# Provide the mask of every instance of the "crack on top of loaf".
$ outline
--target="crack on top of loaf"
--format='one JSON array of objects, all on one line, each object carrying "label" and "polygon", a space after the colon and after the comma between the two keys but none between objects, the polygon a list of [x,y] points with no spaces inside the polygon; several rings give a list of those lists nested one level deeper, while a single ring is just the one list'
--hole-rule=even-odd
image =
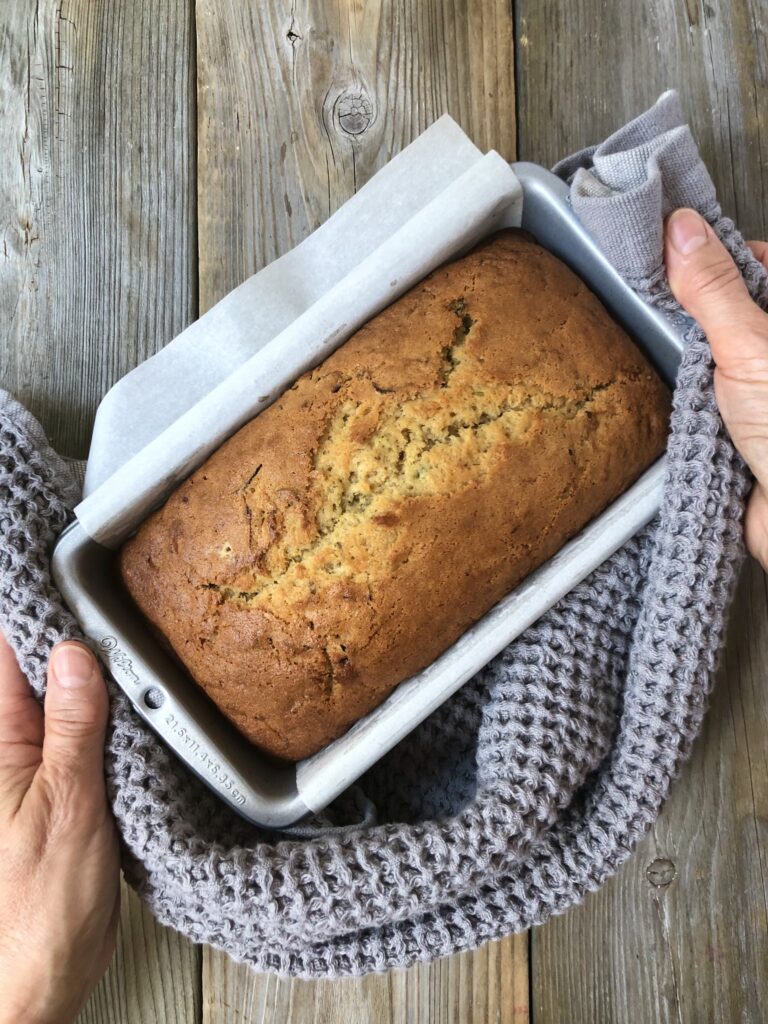
[{"label": "crack on top of loaf", "polygon": [[247,497],[243,492],[240,496],[243,502],[244,508],[244,513],[247,525],[248,545],[249,551],[253,552],[253,515],[252,510],[248,502]]},{"label": "crack on top of loaf", "polygon": [[261,471],[263,464],[261,463],[256,466],[254,470],[238,490],[238,493],[241,493],[247,490]]},{"label": "crack on top of loaf", "polygon": [[454,329],[451,342],[442,349],[441,353],[442,363],[440,369],[440,379],[441,387],[447,387],[451,376],[461,362],[459,351],[463,348],[470,333],[476,321],[469,312],[465,297],[461,296],[453,301],[449,307],[459,321],[459,325]]},{"label": "crack on top of loaf", "polygon": [[[427,472],[433,464],[432,459],[467,437],[479,437],[499,425],[509,438],[530,430],[530,423],[521,417],[529,413],[571,419],[582,413],[590,417],[589,407],[601,393],[632,377],[632,373],[611,378],[586,388],[580,397],[553,394],[543,391],[515,396],[506,393],[493,410],[476,408],[472,416],[454,415],[450,422],[440,429],[422,424],[419,430],[400,428],[393,432],[409,402],[399,403],[393,408],[389,428],[360,448],[361,452],[377,451],[377,443],[389,439],[390,484],[397,482],[393,492],[395,498],[406,499],[429,493]],[[336,468],[332,459],[325,468],[319,459],[316,464],[322,472],[326,494],[331,496],[325,506],[318,509],[315,539],[284,552],[286,562],[278,572],[264,575],[253,587],[243,588],[212,582],[202,584],[203,588],[217,591],[222,599],[248,603],[262,598],[270,600],[272,592],[288,577],[294,587],[299,581],[292,577],[296,567],[327,546],[334,546],[336,553],[317,568],[331,581],[350,574],[353,579],[366,578],[370,591],[370,574],[363,568],[346,564],[342,552],[345,532],[376,519],[377,507],[376,500],[387,488],[377,472],[364,484],[354,467],[347,475],[326,476]],[[348,423],[361,403],[352,402],[339,409],[337,423]],[[480,468],[487,447],[483,442],[472,455],[475,464]],[[404,479],[406,461],[410,464],[409,477]],[[307,585],[305,580],[298,589],[304,594]],[[387,455],[386,444],[381,454]]]}]

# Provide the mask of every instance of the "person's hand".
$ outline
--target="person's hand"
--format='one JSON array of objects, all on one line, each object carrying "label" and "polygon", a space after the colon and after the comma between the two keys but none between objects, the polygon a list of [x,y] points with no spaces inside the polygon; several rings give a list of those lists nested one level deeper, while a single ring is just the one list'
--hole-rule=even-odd
[{"label": "person's hand", "polygon": [[[755,485],[748,505],[745,526],[745,538],[749,550],[768,572],[768,316],[751,300],[742,277],[732,259],[707,222],[693,210],[682,209],[674,212],[667,220],[665,236],[665,261],[670,286],[677,300],[700,324],[708,338],[716,366],[714,382],[717,403],[732,440],[755,476]],[[753,242],[749,246],[768,270],[768,243]]]},{"label": "person's hand", "polygon": [[114,950],[119,911],[119,860],[117,835],[106,797],[102,760],[109,699],[95,657],[82,645],[70,641],[55,647],[49,665],[44,712],[21,673],[11,650],[0,634],[0,1023],[10,1024],[68,1024],[75,1018],[90,992],[108,966]]}]

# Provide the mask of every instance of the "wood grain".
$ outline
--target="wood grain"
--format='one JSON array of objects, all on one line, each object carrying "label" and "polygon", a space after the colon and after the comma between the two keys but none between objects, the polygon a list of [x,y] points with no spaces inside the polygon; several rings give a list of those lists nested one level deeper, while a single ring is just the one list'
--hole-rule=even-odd
[{"label": "wood grain", "polygon": [[198,205],[201,311],[208,307],[246,277],[297,243],[329,216],[377,170],[443,112],[450,112],[483,148],[493,147],[512,159],[515,141],[512,21],[508,0],[469,4],[456,0],[390,0],[380,3],[346,0],[240,3],[235,0],[197,0],[198,101]]},{"label": "wood grain", "polygon": [[733,0],[718,4],[697,0],[603,3],[598,0],[515,0],[518,79],[519,158],[550,165],[563,156],[602,139],[653,103],[666,88],[677,88],[704,159],[715,180],[725,213],[734,217],[751,238],[768,236],[768,132],[766,126],[768,91],[768,8],[764,0]]},{"label": "wood grain", "polygon": [[101,396],[114,381],[172,337],[196,315],[194,172],[195,105],[191,0],[92,3],[87,0],[5,0],[0,27],[0,328],[0,384],[15,393],[42,421],[56,447],[66,454],[85,456],[94,411]]},{"label": "wood grain", "polygon": [[525,1024],[528,1020],[528,935],[519,935],[486,945],[474,953],[463,953],[434,963],[378,975],[335,981],[311,982],[277,978],[243,970],[231,961],[205,956],[203,975],[203,1024],[271,1024],[369,1024]]},{"label": "wood grain", "polygon": [[[763,1021],[768,993],[768,770],[768,647],[766,577],[752,564],[739,589],[724,663],[704,732],[653,833],[615,879],[580,907],[536,930],[532,938],[532,1012],[538,1024],[626,1024],[650,1022]],[[517,0],[520,157],[546,163],[599,139],[650,104],[668,86],[678,87],[705,159],[714,176],[725,212],[735,217],[748,236],[763,237],[768,233],[765,170],[768,155],[768,77],[764,25],[768,11],[763,3],[675,3],[659,0],[644,4]]]},{"label": "wood grain", "polygon": [[78,1020],[78,1024],[198,1024],[202,1016],[201,963],[200,949],[173,931],[158,925],[147,909],[127,885],[122,882],[122,905],[116,957],[107,973],[93,993]]},{"label": "wood grain", "polygon": [[[242,4],[234,0],[197,0],[199,289],[203,311],[246,277],[300,241],[332,213],[381,166],[445,110],[452,114],[480,145],[513,157],[515,141],[512,18],[507,0],[478,4],[428,2],[311,2]],[[259,1021],[502,1021],[524,1019],[528,1004],[526,938],[518,938],[431,968],[337,983],[284,982],[252,973],[209,948],[204,951],[204,1021]],[[504,987],[495,989],[490,978],[503,965]]]}]

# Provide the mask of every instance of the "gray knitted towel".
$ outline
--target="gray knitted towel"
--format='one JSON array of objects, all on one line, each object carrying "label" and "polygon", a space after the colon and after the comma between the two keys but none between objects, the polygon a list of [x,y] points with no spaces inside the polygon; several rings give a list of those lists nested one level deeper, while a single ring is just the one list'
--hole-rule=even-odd
[{"label": "gray knitted towel", "polygon": [[[321,817],[304,828],[277,835],[247,825],[228,810],[161,745],[114,686],[107,758],[109,790],[124,845],[126,876],[161,921],[265,970],[310,977],[347,975],[405,965],[476,946],[564,911],[614,873],[654,820],[701,724],[732,589],[742,556],[741,521],[749,477],[723,431],[713,397],[711,355],[699,329],[691,327],[675,394],[664,505],[657,522],[617,553],[407,738]],[[755,298],[768,299],[766,276],[720,209],[674,94],[665,94],[653,108],[601,145],[563,163],[559,173],[573,177],[573,206],[622,273],[646,300],[678,316],[662,272],[661,219],[677,204],[698,207],[732,251]],[[7,396],[0,401],[0,621],[37,693],[43,692],[47,654],[55,642],[79,632],[51,585],[47,566],[51,545],[68,520],[79,489],[69,467],[51,451],[33,419]]]}]

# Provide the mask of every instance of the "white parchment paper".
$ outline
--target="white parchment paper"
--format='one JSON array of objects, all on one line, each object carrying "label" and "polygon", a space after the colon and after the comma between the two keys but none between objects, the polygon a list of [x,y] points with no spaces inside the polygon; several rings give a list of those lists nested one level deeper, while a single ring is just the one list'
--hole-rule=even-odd
[{"label": "white parchment paper", "polygon": [[87,534],[104,545],[117,547],[158,502],[230,434],[277,398],[299,375],[319,363],[363,323],[441,263],[494,228],[497,223],[519,223],[523,190],[509,165],[494,151],[483,156],[450,117],[443,117],[389,163],[322,226],[297,247],[242,284],[163,349],[114,385],[98,409],[86,474],[85,497],[75,512]]}]

